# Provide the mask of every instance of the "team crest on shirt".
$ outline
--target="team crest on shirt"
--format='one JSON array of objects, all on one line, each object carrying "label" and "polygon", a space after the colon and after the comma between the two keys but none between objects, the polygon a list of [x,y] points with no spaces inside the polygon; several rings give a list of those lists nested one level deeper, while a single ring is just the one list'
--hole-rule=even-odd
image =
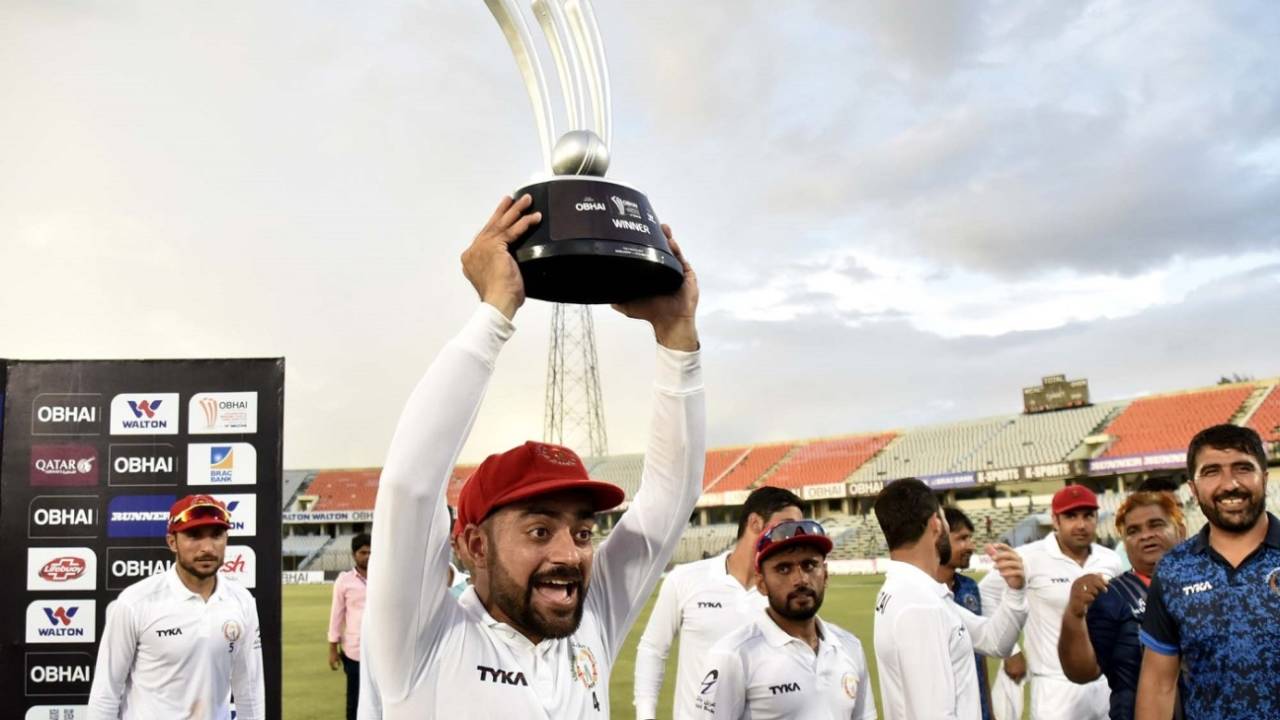
[{"label": "team crest on shirt", "polygon": [[227,620],[222,626],[222,631],[226,640],[232,643],[236,642],[241,636],[242,629],[239,623],[234,620]]},{"label": "team crest on shirt", "polygon": [[1266,579],[1266,583],[1273,594],[1280,596],[1280,566],[1270,571]]},{"label": "team crest on shirt", "polygon": [[844,692],[850,700],[857,700],[858,676],[854,673],[846,672],[842,677],[841,684]]},{"label": "team crest on shirt", "polygon": [[591,690],[597,684],[599,677],[597,662],[591,650],[585,646],[579,646],[575,658],[573,668],[575,676],[582,682],[586,689]]}]

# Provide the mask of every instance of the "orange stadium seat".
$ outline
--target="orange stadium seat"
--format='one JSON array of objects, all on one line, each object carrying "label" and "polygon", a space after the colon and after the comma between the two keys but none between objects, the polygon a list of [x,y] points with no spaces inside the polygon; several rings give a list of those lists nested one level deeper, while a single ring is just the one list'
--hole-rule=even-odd
[{"label": "orange stadium seat", "polygon": [[318,496],[317,502],[309,509],[316,511],[367,510],[373,509],[381,469],[377,468],[319,471],[305,494]]},{"label": "orange stadium seat", "polygon": [[717,481],[725,474],[734,468],[749,455],[751,449],[747,447],[732,448],[709,450],[706,454],[706,462],[704,470],[703,483],[704,490]]},{"label": "orange stadium seat", "polygon": [[1235,386],[1225,388],[1135,400],[1109,424],[1103,432],[1117,438],[1101,457],[1117,457],[1148,453],[1185,450],[1195,433],[1208,426],[1228,422],[1256,389],[1252,386]]},{"label": "orange stadium seat", "polygon": [[808,485],[828,484],[843,481],[894,438],[895,433],[883,434],[818,441],[801,446],[793,453],[770,475],[764,480],[763,484],[783,488],[793,489]]},{"label": "orange stadium seat", "polygon": [[747,456],[716,482],[704,488],[706,491],[721,492],[746,489],[781,460],[795,447],[795,443],[783,443],[771,445],[755,446],[748,449]]},{"label": "orange stadium seat", "polygon": [[1247,426],[1257,431],[1264,441],[1271,442],[1280,442],[1280,385],[1275,385],[1270,388],[1268,395],[1257,409]]}]

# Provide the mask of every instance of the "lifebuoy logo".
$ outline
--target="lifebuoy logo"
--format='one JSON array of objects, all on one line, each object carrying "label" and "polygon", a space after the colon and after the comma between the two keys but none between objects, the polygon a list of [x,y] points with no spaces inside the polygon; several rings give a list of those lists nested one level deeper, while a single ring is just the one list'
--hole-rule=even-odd
[{"label": "lifebuoy logo", "polygon": [[206,484],[229,485],[249,485],[256,484],[257,452],[252,444],[237,442],[233,443],[207,444],[193,443],[188,445],[187,458],[187,481],[189,485]]},{"label": "lifebuoy logo", "polygon": [[189,424],[188,431],[192,434],[248,434],[257,432],[257,391],[253,392],[232,392],[198,393],[190,399],[188,412]]},{"label": "lifebuoy logo", "polygon": [[176,498],[172,495],[121,495],[110,499],[107,512],[107,538],[164,537],[167,532],[169,510]]},{"label": "lifebuoy logo", "polygon": [[27,696],[45,696],[88,695],[90,691],[93,659],[88,652],[32,652],[25,655],[25,688]]},{"label": "lifebuoy logo", "polygon": [[32,539],[73,538],[96,538],[99,533],[99,497],[91,495],[41,495],[33,498],[29,504],[28,537]]},{"label": "lifebuoy logo", "polygon": [[122,590],[142,579],[166,572],[171,568],[174,562],[174,554],[164,546],[151,546],[147,547],[109,547],[106,551],[106,563],[107,569],[105,585],[107,590]]},{"label": "lifebuoy logo", "polygon": [[96,600],[58,599],[56,600],[37,600],[28,605],[26,616],[26,643],[91,643],[96,641]]},{"label": "lifebuoy logo", "polygon": [[102,395],[97,393],[42,393],[33,398],[32,411],[32,435],[44,436],[75,435],[101,435],[101,409]]},{"label": "lifebuoy logo", "polygon": [[213,494],[212,497],[224,503],[231,515],[231,527],[228,531],[228,537],[247,536],[252,536],[256,534],[256,494]]},{"label": "lifebuoy logo", "polygon": [[30,485],[34,487],[83,487],[99,485],[99,470],[98,451],[94,446],[79,444],[59,444],[57,445],[32,445],[31,450],[31,458],[29,470]]},{"label": "lifebuoy logo", "polygon": [[110,444],[108,464],[108,485],[120,487],[139,486],[147,487],[158,486],[172,486],[178,484],[178,451],[169,443]]},{"label": "lifebuoy logo", "polygon": [[51,590],[59,591],[88,590],[96,590],[96,554],[92,549],[83,547],[38,547],[28,549],[28,562],[27,589],[32,591]]},{"label": "lifebuoy logo", "polygon": [[179,393],[125,393],[114,396],[111,402],[111,425],[110,434],[115,435],[173,435],[179,433]]}]

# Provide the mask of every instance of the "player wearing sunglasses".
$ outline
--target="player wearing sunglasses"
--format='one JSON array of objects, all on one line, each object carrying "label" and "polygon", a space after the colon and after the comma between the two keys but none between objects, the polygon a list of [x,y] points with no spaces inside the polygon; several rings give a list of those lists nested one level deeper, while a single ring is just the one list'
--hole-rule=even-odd
[{"label": "player wearing sunglasses", "polygon": [[89,720],[152,720],[156,718],[190,718],[231,719],[233,697],[238,720],[261,720],[264,716],[264,686],[258,618],[254,597],[244,587],[219,577],[232,518],[225,505],[208,495],[190,495],[175,502],[169,512],[166,541],[175,558],[169,571],[146,578],[125,589],[108,608],[89,699]]}]

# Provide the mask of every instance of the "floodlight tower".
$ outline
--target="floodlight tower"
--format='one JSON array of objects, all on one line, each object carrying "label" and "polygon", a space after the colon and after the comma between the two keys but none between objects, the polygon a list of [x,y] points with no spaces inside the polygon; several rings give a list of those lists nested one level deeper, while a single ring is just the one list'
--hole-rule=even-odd
[{"label": "floodlight tower", "polygon": [[604,418],[591,306],[556,303],[553,311],[547,373],[544,425],[544,441],[569,447],[584,457],[604,457],[607,453],[607,439]]}]

